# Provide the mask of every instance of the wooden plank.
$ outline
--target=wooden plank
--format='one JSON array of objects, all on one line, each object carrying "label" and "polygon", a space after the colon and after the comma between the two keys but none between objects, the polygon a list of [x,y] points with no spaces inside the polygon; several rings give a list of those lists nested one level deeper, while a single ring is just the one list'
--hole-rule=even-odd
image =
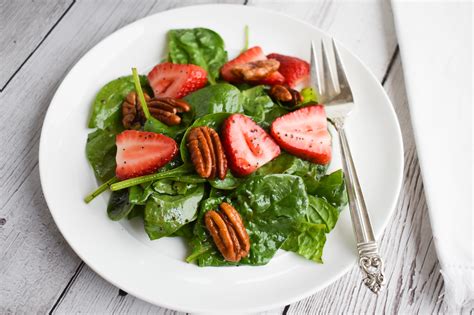
[{"label": "wooden plank", "polygon": [[73,4],[73,0],[47,1],[49,0],[29,1],[12,1],[4,0],[0,2],[0,20],[2,25],[0,35],[0,61],[0,89],[2,90],[8,81],[49,33],[67,10]]},{"label": "wooden plank", "polygon": [[[102,39],[120,27],[152,13],[192,3],[195,1],[173,1],[145,2],[138,0],[129,0],[117,3],[112,1],[102,2],[78,1],[70,10],[63,20],[48,36],[0,95],[0,103],[9,106],[9,110],[0,112],[0,117],[5,123],[5,128],[0,128],[0,145],[2,151],[0,161],[0,313],[46,313],[55,305],[59,297],[66,293],[65,288],[71,288],[74,282],[81,274],[81,261],[72,251],[58,231],[50,215],[41,190],[38,171],[38,144],[41,127],[47,107],[61,80],[80,57]],[[23,47],[14,48],[14,54],[21,54]]]},{"label": "wooden plank", "polygon": [[385,261],[385,268],[387,284],[386,289],[376,297],[360,284],[361,278],[360,272],[357,266],[331,286],[304,300],[291,306],[289,310],[289,314],[312,313],[375,313],[406,314],[419,313],[424,314],[437,312],[443,309],[442,301],[439,297],[441,293],[443,283],[434,247],[423,188],[408,111],[406,94],[404,89],[403,74],[398,56],[386,83],[385,88],[393,102],[401,125],[405,147],[405,160],[404,183],[395,214],[392,218],[384,233],[380,243],[381,254]]},{"label": "wooden plank", "polygon": [[363,60],[380,80],[383,78],[396,47],[397,43],[390,4],[388,0],[344,1],[323,1],[317,0],[291,1],[273,0],[249,0],[248,5],[274,10],[308,22],[333,36]]}]

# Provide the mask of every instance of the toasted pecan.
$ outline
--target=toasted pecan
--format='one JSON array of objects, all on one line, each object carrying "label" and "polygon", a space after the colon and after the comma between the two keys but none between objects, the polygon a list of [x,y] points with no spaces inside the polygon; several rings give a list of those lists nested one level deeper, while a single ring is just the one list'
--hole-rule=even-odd
[{"label": "toasted pecan", "polygon": [[225,260],[232,262],[237,262],[248,255],[250,250],[250,239],[244,225],[241,217],[237,210],[230,204],[224,202],[220,204],[220,211],[211,210],[207,212],[204,217],[206,226],[214,241],[219,251],[223,256]]},{"label": "toasted pecan", "polygon": [[[181,117],[177,114],[180,113],[189,112],[191,109],[190,105],[185,101],[180,99],[175,99],[168,97],[159,97],[151,98],[144,92],[145,101],[147,102],[147,106],[151,115],[165,124],[171,126],[181,124]],[[146,119],[141,105],[138,99],[136,92],[132,91],[127,96],[122,105],[122,123],[126,129],[138,129],[145,123]]]},{"label": "toasted pecan", "polygon": [[227,171],[227,162],[219,136],[215,130],[206,126],[196,127],[190,130],[187,139],[187,144],[190,154],[192,162],[198,174],[203,178],[212,179],[217,176],[220,179],[224,179]]},{"label": "toasted pecan", "polygon": [[279,66],[280,66],[280,62],[275,59],[267,59],[265,60],[260,60],[234,66],[231,70],[233,74],[247,82],[253,82],[261,80],[267,77],[271,74],[278,70]]},{"label": "toasted pecan", "polygon": [[273,85],[269,91],[269,94],[272,99],[280,102],[291,107],[293,107],[297,105],[303,101],[303,99],[300,93],[296,90],[286,86],[280,85]]}]

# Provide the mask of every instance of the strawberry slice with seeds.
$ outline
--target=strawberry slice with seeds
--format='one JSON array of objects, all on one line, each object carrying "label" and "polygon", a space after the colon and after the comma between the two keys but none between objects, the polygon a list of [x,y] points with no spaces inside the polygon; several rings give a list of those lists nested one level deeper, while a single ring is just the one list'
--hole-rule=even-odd
[{"label": "strawberry slice with seeds", "polygon": [[320,105],[315,105],[302,108],[287,114],[276,119],[271,126],[271,134],[278,144],[286,151],[294,155],[318,164],[326,164],[330,162],[331,158],[331,136],[327,128],[327,121],[324,107]]},{"label": "strawberry slice with seeds", "polygon": [[[267,60],[267,58],[264,54],[260,46],[255,46],[243,52],[237,57],[232,60],[228,61],[221,69],[221,77],[226,81],[233,83],[242,83],[242,79],[236,76],[232,71],[235,66],[257,61],[263,60]],[[285,79],[282,74],[277,71],[272,73],[267,77],[257,82],[251,82],[257,84],[265,84],[269,85],[282,84]]]},{"label": "strawberry slice with seeds", "polygon": [[306,83],[309,79],[310,71],[310,67],[309,63],[299,58],[295,57],[272,53],[266,57],[270,59],[275,59],[280,62],[280,66],[278,71],[283,75],[288,85],[293,88],[300,84]]},{"label": "strawberry slice with seeds", "polygon": [[268,134],[250,118],[241,114],[233,114],[227,118],[222,127],[222,137],[223,145],[230,168],[235,175],[240,176],[245,176],[250,174],[263,165],[275,158],[280,154],[280,148]]},{"label": "strawberry slice with seeds", "polygon": [[148,81],[154,92],[154,96],[159,96],[177,98],[181,98],[203,87],[207,84],[207,71],[197,65],[189,64],[175,64],[166,62],[157,65],[152,69],[148,75]]},{"label": "strawberry slice with seeds", "polygon": [[149,174],[153,173],[160,168],[172,160],[176,155],[178,151],[177,143],[173,139],[161,134],[150,132],[131,130],[126,130],[116,136],[116,144],[117,148],[116,161],[116,177],[122,180]]}]

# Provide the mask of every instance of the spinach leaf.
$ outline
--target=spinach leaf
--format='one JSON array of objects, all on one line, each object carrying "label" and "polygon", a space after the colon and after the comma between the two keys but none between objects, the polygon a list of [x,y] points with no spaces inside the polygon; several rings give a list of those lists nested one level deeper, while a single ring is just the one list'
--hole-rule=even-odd
[{"label": "spinach leaf", "polygon": [[244,179],[234,177],[230,171],[228,171],[225,178],[223,180],[217,179],[209,180],[210,185],[215,188],[217,189],[224,190],[232,190],[236,188],[241,184]]},{"label": "spinach leaf", "polygon": [[195,28],[193,29],[177,29],[168,31],[168,38],[169,58],[171,62],[182,64],[195,64],[205,69],[208,73],[208,79],[213,85],[219,76],[220,69],[227,60],[227,53],[224,49],[224,41],[217,33],[209,29],[203,28]]},{"label": "spinach leaf", "polygon": [[[249,256],[241,260],[240,264],[260,265],[266,264],[294,230],[294,223],[300,220],[304,220],[308,206],[308,197],[305,190],[303,180],[297,176],[282,174],[273,174],[262,176],[253,176],[240,185],[232,194],[229,200],[240,213],[249,234],[251,245]],[[191,256],[188,260],[195,260],[199,266],[209,266],[232,265],[224,260],[206,233],[202,218],[205,212],[211,209],[216,209],[223,198],[210,198],[202,202],[198,219],[194,232],[196,237],[192,246],[193,250]]]},{"label": "spinach leaf", "polygon": [[148,200],[146,204],[144,216],[145,230],[151,240],[157,239],[166,236],[170,235],[186,224],[196,219],[196,216],[199,203],[204,195],[204,184],[197,185],[193,190],[183,195],[168,195],[153,193]]},{"label": "spinach leaf", "polygon": [[110,219],[116,221],[120,220],[128,215],[134,206],[135,205],[129,202],[129,194],[128,190],[124,189],[125,190],[117,191],[113,192],[109,200],[107,211],[108,215]]},{"label": "spinach leaf", "polygon": [[[129,199],[130,203],[137,205],[145,205],[148,199],[154,191],[152,183],[150,183],[152,182],[141,185],[136,185],[129,188]],[[122,189],[125,190],[127,189]]]},{"label": "spinach leaf", "polygon": [[244,112],[246,115],[251,116],[253,120],[263,128],[268,128],[271,124],[276,118],[288,113],[288,111],[279,105],[274,103],[270,97],[266,93],[263,85],[261,85],[242,91]]},{"label": "spinach leaf", "polygon": [[292,251],[310,260],[320,263],[323,263],[322,258],[323,250],[326,240],[325,230],[326,226],[323,224],[314,224],[300,220],[294,227],[294,229],[281,248],[288,251]]},{"label": "spinach leaf", "polygon": [[190,161],[189,152],[186,144],[187,140],[187,136],[190,130],[195,127],[206,126],[214,129],[218,132],[223,122],[231,115],[228,113],[215,113],[213,114],[205,115],[195,120],[193,124],[187,129],[181,141],[180,145],[180,149],[181,159],[185,162]]},{"label": "spinach leaf", "polygon": [[242,97],[239,89],[232,85],[225,83],[220,83],[218,84],[212,85],[198,90],[188,95],[184,98],[192,107],[195,118],[199,118],[205,115],[216,113],[243,113],[242,101]]},{"label": "spinach leaf", "polygon": [[276,174],[280,173],[284,174],[297,175],[303,178],[306,186],[313,185],[317,185],[318,180],[324,175],[327,169],[328,165],[323,165],[317,164],[310,162],[289,154],[283,151],[277,158],[270,162],[264,165],[255,172],[258,175]]},{"label": "spinach leaf", "polygon": [[[124,99],[131,91],[135,90],[134,82],[132,76],[124,76],[109,82],[98,92],[92,106],[92,111],[88,126],[90,128],[108,129],[117,133],[123,130],[121,119],[121,106]],[[140,82],[142,86],[148,85],[147,76],[140,76]]]},{"label": "spinach leaf", "polygon": [[344,175],[342,170],[338,170],[330,174],[323,176],[320,180],[313,185],[307,188],[309,194],[324,198],[331,205],[335,207],[340,211],[344,208],[347,203],[347,198],[346,187],[344,181]]},{"label": "spinach leaf", "polygon": [[127,217],[128,221],[129,220],[140,217],[141,218],[143,219],[144,215],[144,206],[139,205],[135,205],[129,213]]},{"label": "spinach leaf", "polygon": [[186,130],[193,120],[192,115],[190,112],[182,114],[182,122],[178,125],[173,126],[169,126],[156,119],[152,117],[145,122],[144,129],[146,131],[160,133],[175,139],[180,137]]},{"label": "spinach leaf", "polygon": [[335,226],[339,216],[339,212],[336,208],[331,205],[324,199],[309,195],[309,205],[307,217],[308,221],[315,224],[323,224],[325,227],[325,232],[329,233]]},{"label": "spinach leaf", "polygon": [[116,154],[115,134],[106,130],[97,129],[97,130],[89,134],[88,137],[86,147],[86,155],[88,160],[94,171],[96,178],[100,181],[104,182],[115,176],[116,162],[115,158]]}]

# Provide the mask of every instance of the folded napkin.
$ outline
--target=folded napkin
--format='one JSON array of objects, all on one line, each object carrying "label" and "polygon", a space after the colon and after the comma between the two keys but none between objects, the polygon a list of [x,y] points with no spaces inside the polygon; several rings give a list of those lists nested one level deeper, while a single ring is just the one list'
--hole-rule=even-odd
[{"label": "folded napkin", "polygon": [[474,266],[473,255],[474,243],[473,232],[474,228],[472,202],[472,109],[473,103],[472,32],[472,5],[471,1],[459,2],[438,2],[392,0],[393,9],[413,126],[435,245],[444,281],[444,300],[450,311],[457,311],[462,307],[474,307]]}]

